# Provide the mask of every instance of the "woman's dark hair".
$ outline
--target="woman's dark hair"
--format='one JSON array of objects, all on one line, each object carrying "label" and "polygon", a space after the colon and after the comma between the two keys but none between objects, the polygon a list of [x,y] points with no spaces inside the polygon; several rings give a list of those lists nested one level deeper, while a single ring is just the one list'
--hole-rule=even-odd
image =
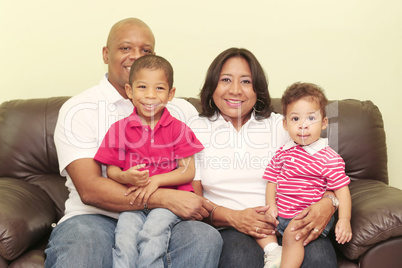
[{"label": "woman's dark hair", "polygon": [[271,104],[271,100],[268,89],[268,82],[264,70],[254,55],[249,50],[242,48],[229,48],[218,55],[211,64],[207,72],[204,84],[201,90],[200,95],[202,111],[200,115],[207,117],[212,117],[215,113],[220,112],[214,103],[212,97],[215,90],[218,84],[221,71],[223,66],[227,60],[234,57],[238,57],[246,60],[251,71],[252,79],[253,89],[257,96],[257,101],[254,107],[256,118],[259,119],[268,118],[273,110]]}]

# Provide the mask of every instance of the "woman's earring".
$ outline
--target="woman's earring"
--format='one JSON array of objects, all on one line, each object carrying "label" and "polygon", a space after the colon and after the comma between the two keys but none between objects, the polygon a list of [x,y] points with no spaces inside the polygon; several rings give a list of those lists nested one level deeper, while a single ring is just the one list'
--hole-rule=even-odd
[{"label": "woman's earring", "polygon": [[257,110],[257,109],[256,106],[257,108],[257,103],[260,102],[262,103],[262,107],[266,106],[265,105],[265,104],[262,100],[258,99],[257,99],[256,103],[253,107],[254,112],[258,113],[263,111],[261,110]]},{"label": "woman's earring", "polygon": [[212,105],[212,97],[209,101],[209,105],[211,109],[215,109],[214,108]]}]

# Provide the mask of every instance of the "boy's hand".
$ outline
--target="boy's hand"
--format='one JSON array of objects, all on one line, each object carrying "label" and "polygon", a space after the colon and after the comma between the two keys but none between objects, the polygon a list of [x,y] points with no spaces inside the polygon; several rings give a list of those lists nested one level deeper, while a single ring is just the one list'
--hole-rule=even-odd
[{"label": "boy's hand", "polygon": [[123,175],[122,175],[125,182],[125,183],[130,184],[134,186],[140,187],[144,187],[150,183],[149,175],[149,171],[147,170],[140,171],[141,168],[145,167],[145,164],[139,164],[141,165],[134,166],[125,171],[123,171]]},{"label": "boy's hand", "polygon": [[344,219],[340,218],[337,223],[336,226],[335,230],[336,240],[339,244],[343,244],[350,241],[352,237],[352,232],[351,228],[350,221],[349,219]]},{"label": "boy's hand", "polygon": [[278,217],[278,210],[276,204],[271,205],[273,204],[269,205],[269,208],[266,213],[268,215],[275,219]]},{"label": "boy's hand", "polygon": [[136,201],[138,205],[144,204],[147,204],[149,198],[159,187],[157,180],[154,180],[150,179],[150,181],[146,186],[142,187],[133,186],[128,188],[125,194],[126,196],[132,193],[134,193],[133,194],[130,199],[130,204],[132,204]]}]

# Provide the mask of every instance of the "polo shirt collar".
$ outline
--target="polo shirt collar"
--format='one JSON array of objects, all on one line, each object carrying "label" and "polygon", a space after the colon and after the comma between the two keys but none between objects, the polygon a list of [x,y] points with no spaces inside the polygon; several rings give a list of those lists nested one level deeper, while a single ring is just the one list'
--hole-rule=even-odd
[{"label": "polo shirt collar", "polygon": [[[313,155],[319,151],[323,149],[327,146],[328,146],[328,139],[326,138],[320,138],[315,142],[309,145],[304,146],[300,146],[302,148],[308,153],[311,155]],[[291,140],[285,144],[283,148],[283,150],[287,150],[297,146],[298,146],[300,145],[296,143],[292,140]]]},{"label": "polo shirt collar", "polygon": [[128,101],[132,102],[128,99],[126,99],[122,96],[119,93],[109,81],[108,78],[108,73],[106,73],[100,83],[101,83],[101,87],[102,93],[109,102],[110,103],[116,104],[117,102],[124,101]]},{"label": "polo shirt collar", "polygon": [[[218,128],[228,127],[232,124],[228,121],[226,121],[220,113],[215,113],[211,118],[210,120],[217,123]],[[255,112],[252,112],[250,119],[243,125],[245,126],[249,124],[264,124],[263,120],[257,120],[255,116]]]},{"label": "polo shirt collar", "polygon": [[[168,126],[173,120],[173,118],[167,108],[166,107],[163,109],[163,113],[160,120],[159,120],[154,129],[155,130],[161,126]],[[143,126],[143,125],[140,118],[137,113],[137,109],[135,106],[132,114],[128,117],[129,121],[128,123],[130,127],[138,127]]]}]

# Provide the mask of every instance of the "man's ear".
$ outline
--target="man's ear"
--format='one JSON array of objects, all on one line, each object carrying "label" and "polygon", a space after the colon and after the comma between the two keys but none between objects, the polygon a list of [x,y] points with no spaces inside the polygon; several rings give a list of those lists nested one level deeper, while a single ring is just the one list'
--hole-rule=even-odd
[{"label": "man's ear", "polygon": [[287,122],[285,116],[283,119],[283,126],[286,131],[288,131],[287,126]]},{"label": "man's ear", "polygon": [[103,59],[104,63],[107,64],[108,64],[108,57],[109,49],[105,46],[104,46],[102,51]]},{"label": "man's ear", "polygon": [[321,129],[323,130],[327,128],[328,124],[328,119],[326,116],[322,121],[322,128]]},{"label": "man's ear", "polygon": [[169,93],[168,100],[171,101],[175,95],[175,91],[176,89],[177,88],[173,87],[169,90]]},{"label": "man's ear", "polygon": [[132,93],[132,88],[130,84],[125,84],[125,90],[126,94],[130,100],[131,98],[132,100],[133,91]]}]

